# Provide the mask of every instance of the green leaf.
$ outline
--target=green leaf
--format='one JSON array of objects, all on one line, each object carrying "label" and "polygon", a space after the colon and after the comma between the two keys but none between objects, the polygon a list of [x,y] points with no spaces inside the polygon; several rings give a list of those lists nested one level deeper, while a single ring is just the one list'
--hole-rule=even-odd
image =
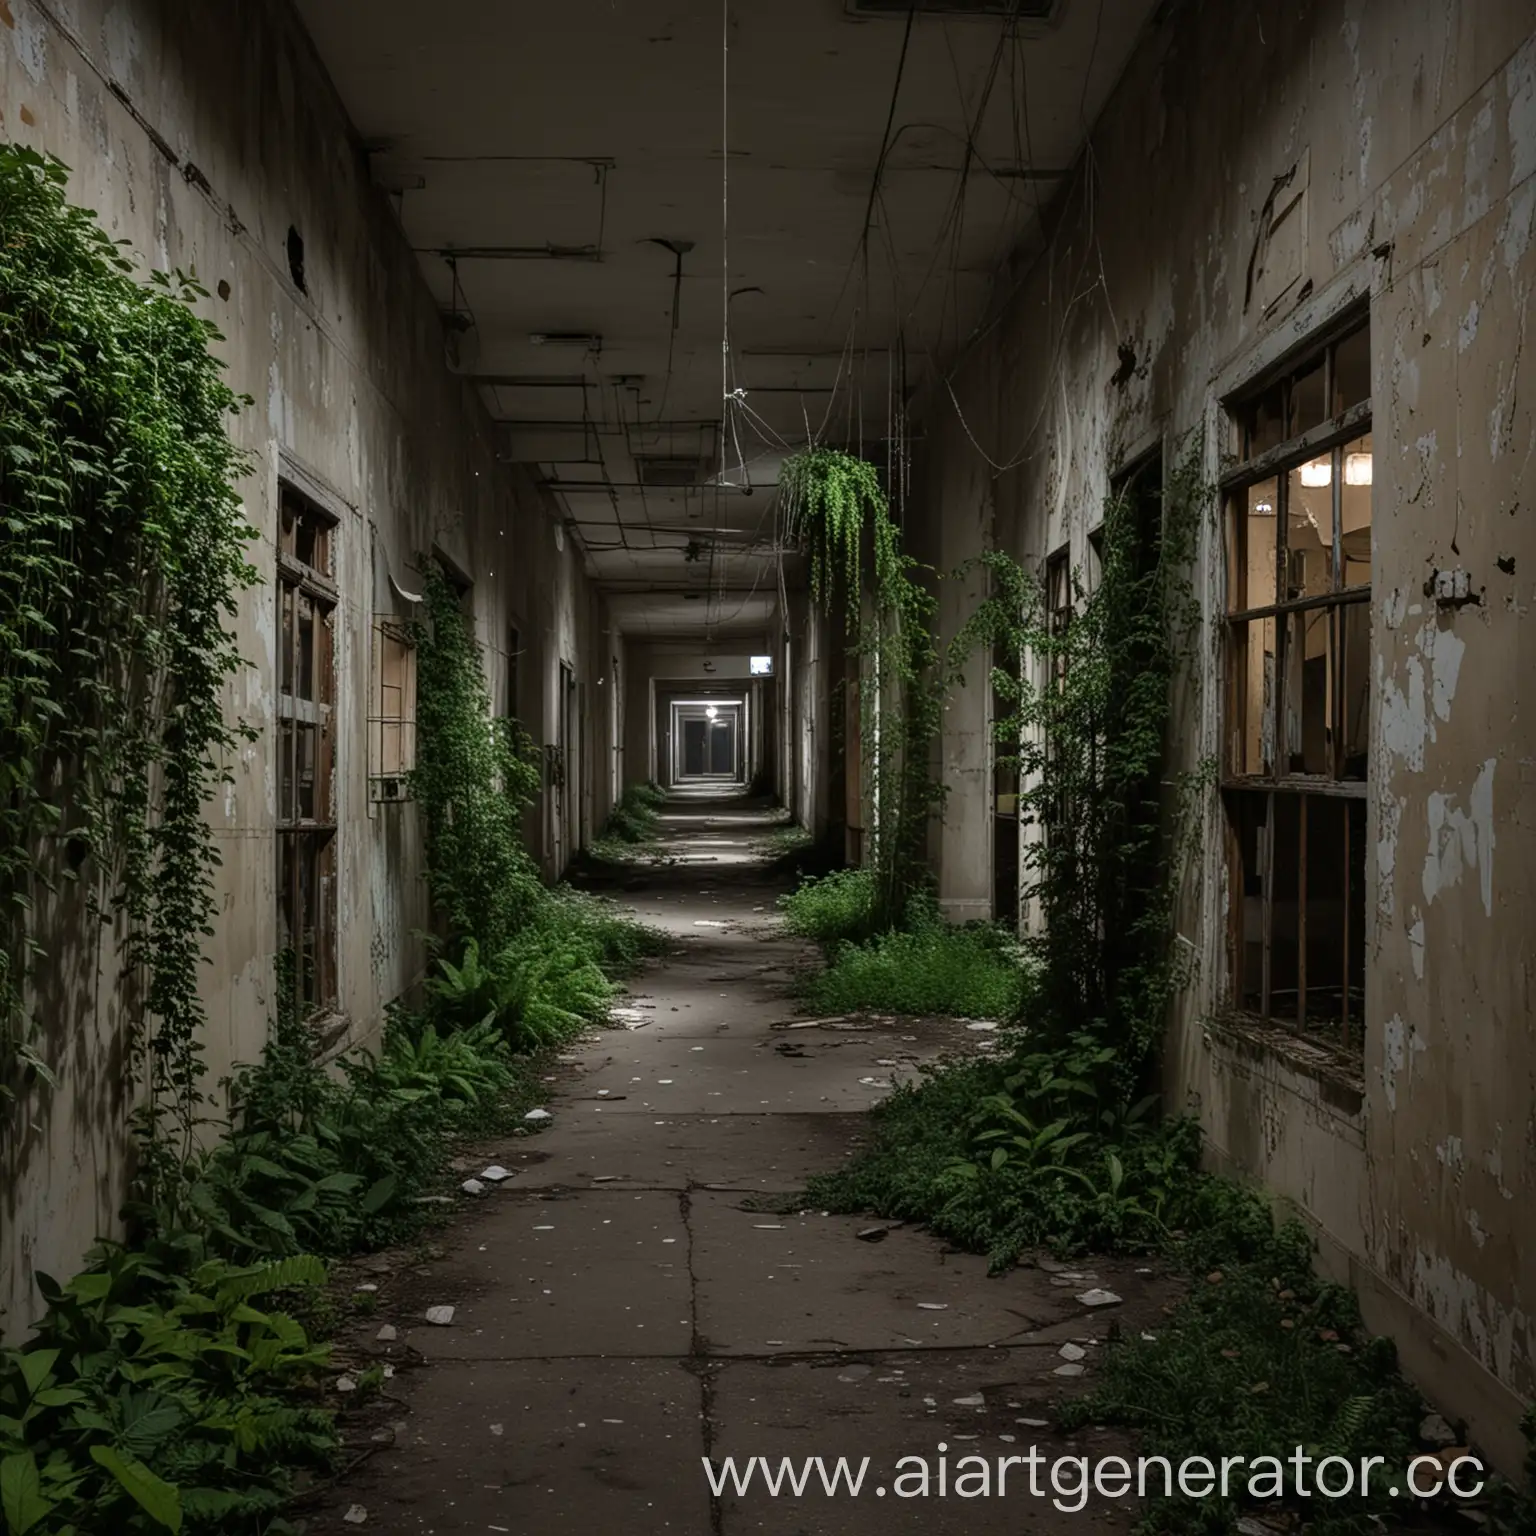
[{"label": "green leaf", "polygon": [[397,1176],[390,1174],[379,1178],[369,1189],[360,1203],[360,1212],[365,1215],[375,1215],[394,1199],[398,1183]]},{"label": "green leaf", "polygon": [[182,1511],[179,1491],[176,1486],[161,1479],[141,1462],[122,1455],[111,1446],[97,1444],[90,1447],[91,1457],[116,1479],[118,1483],[158,1525],[173,1532],[180,1532],[182,1524]]},{"label": "green leaf", "polygon": [[33,1453],[29,1451],[8,1456],[0,1461],[0,1507],[10,1536],[23,1536],[49,1514],[55,1505],[43,1495],[38,1469]]},{"label": "green leaf", "polygon": [[35,1396],[49,1375],[60,1353],[56,1348],[22,1353],[16,1359],[29,1397]]}]

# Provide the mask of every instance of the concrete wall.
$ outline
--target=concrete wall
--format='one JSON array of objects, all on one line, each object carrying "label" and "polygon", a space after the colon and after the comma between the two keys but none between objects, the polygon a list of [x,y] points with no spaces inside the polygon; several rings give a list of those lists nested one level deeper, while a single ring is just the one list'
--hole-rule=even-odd
[{"label": "concrete wall", "polygon": [[[1050,215],[1050,249],[1031,269],[1000,274],[1003,317],[976,342],[953,378],[965,426],[941,389],[926,409],[927,460],[918,473],[932,545],[954,519],[988,522],[997,545],[1035,562],[1068,541],[1079,565],[1114,471],[1152,443],[1174,456],[1184,433],[1203,432],[1207,475],[1217,476],[1218,401],[1354,303],[1370,305],[1375,459],[1365,1053],[1353,1070],[1314,1062],[1285,1039],[1248,1036],[1224,1023],[1226,892],[1220,805],[1213,793],[1180,924],[1200,963],[1170,1038],[1169,1088],[1203,1118],[1216,1161],[1264,1179],[1319,1226],[1326,1263],[1359,1283],[1371,1322],[1397,1336],[1410,1369],[1510,1468],[1519,1462],[1518,1406],[1536,1391],[1536,1244],[1520,1240],[1536,1190],[1536,1036],[1530,1031],[1536,740],[1523,700],[1536,659],[1536,537],[1524,487],[1536,447],[1536,371],[1525,349],[1536,260],[1536,57],[1530,5],[1504,0],[1263,0],[1254,6],[1187,0],[1154,24],[1092,136],[1091,155]],[[1204,530],[1196,577],[1207,622],[1193,680],[1177,699],[1181,765],[1218,753],[1222,551],[1214,516]],[[1246,292],[1261,210],[1276,180],[1296,168],[1306,190],[1288,288]],[[948,897],[970,900],[964,862],[986,831],[987,795],[954,796],[940,841]],[[1436,571],[1463,571],[1476,603],[1439,608],[1424,589]],[[944,762],[968,774],[976,721],[966,715],[948,733]]]},{"label": "concrete wall", "polygon": [[[194,268],[213,295],[203,307],[229,339],[220,347],[234,388],[255,397],[234,428],[255,463],[243,495],[260,538],[251,555],[263,578],[238,616],[239,643],[251,666],[232,683],[230,705],[258,734],[232,765],[234,781],[211,811],[222,857],[219,922],[207,974],[209,1083],[259,1054],[266,1033],[277,930],[274,745],[276,501],[280,473],[296,479],[337,515],[338,956],[342,1045],[376,1031],[384,1004],[410,987],[424,963],[414,932],[427,926],[419,833],[412,805],[369,805],[365,745],[371,616],[396,607],[389,580],[419,591],[416,562],[437,547],[474,580],[472,608],[498,702],[504,697],[509,627],[521,630],[522,715],[540,741],[553,739],[557,664],[569,662],[591,698],[616,653],[601,605],[530,474],[497,462],[493,430],[473,390],[445,370],[440,322],[413,258],[301,28],[280,0],[55,0],[12,0],[0,10],[0,133],[58,156],[74,168],[69,191],[150,266]],[[49,1038],[64,1080],[18,1105],[0,1143],[0,1324],[11,1337],[33,1312],[32,1268],[67,1275],[96,1235],[114,1230],[127,1176],[121,1032],[106,1014],[61,1020]],[[606,815],[614,716],[597,710],[582,778],[589,823]],[[290,225],[304,238],[306,293],[293,283],[285,249]]]}]

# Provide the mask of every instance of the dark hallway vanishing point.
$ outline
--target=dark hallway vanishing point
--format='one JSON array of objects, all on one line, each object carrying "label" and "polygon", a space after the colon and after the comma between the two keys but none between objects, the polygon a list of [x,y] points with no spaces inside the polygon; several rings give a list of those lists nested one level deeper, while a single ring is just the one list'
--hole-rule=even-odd
[{"label": "dark hallway vanishing point", "polygon": [[[1350,1519],[1515,1532],[1536,1399],[1536,1073],[1531,934],[1536,931],[1535,527],[1536,3],[1523,0],[439,0],[0,0],[0,1530],[158,1532],[632,1530],[704,1533],[1032,1529],[1299,1536],[1318,1508],[1286,1495],[1165,1502],[791,1496],[710,1491],[701,1457],[868,1454],[875,1472],[905,1453],[1125,1455],[1159,1440],[1207,1456],[1261,1432],[1398,1462],[1473,1454],[1511,1485],[1467,1501],[1363,1504]],[[1211,1411],[1177,1407],[1193,1359]],[[854,1192],[826,1215],[805,1190]]]}]

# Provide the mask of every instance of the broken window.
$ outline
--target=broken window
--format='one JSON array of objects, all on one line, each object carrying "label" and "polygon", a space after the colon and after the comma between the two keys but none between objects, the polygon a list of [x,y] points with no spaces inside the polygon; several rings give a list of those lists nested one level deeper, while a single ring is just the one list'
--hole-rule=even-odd
[{"label": "broken window", "polygon": [[371,798],[387,802],[405,798],[407,776],[415,766],[416,651],[405,628],[392,620],[378,617],[373,624],[369,723],[369,773]]},{"label": "broken window", "polygon": [[334,1006],[337,997],[335,939],[336,877],[334,636],[337,606],[332,563],[335,521],[290,485],[281,485],[278,569],[279,654],[278,729],[278,853],[279,947],[292,956],[296,1002],[305,1015]]},{"label": "broken window", "polygon": [[1369,425],[1369,326],[1359,326],[1313,352],[1230,408],[1239,458],[1223,479],[1226,602],[1224,777],[1232,894],[1229,956],[1233,1003],[1247,1012],[1359,1048],[1363,1018],[1365,819],[1368,761],[1372,447]]}]

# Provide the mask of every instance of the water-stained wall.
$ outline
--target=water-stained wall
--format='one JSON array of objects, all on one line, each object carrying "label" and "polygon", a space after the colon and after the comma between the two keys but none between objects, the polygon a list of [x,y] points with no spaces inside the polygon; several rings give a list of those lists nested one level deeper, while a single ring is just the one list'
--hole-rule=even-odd
[{"label": "water-stained wall", "polygon": [[[243,489],[261,581],[242,606],[237,633],[249,667],[232,682],[230,706],[256,733],[231,764],[232,782],[210,809],[221,853],[220,912],[206,972],[208,1082],[258,1055],[267,1029],[278,927],[275,834],[276,509],[279,477],[292,481],[335,516],[338,1047],[376,1032],[385,1003],[411,988],[425,962],[418,934],[428,923],[415,807],[370,800],[366,745],[373,618],[411,616],[424,560],[439,554],[472,580],[469,598],[497,709],[507,708],[509,652],[517,635],[518,711],[540,744],[553,738],[560,662],[570,667],[584,698],[586,759],[577,776],[586,825],[606,816],[621,713],[593,699],[621,689],[622,648],[532,473],[500,461],[496,433],[472,386],[448,372],[436,304],[307,38],[285,5],[261,0],[8,0],[0,6],[0,134],[60,157],[72,169],[70,192],[149,267],[193,269],[210,292],[202,307],[228,338],[219,347],[235,389],[254,398],[233,427],[254,465]],[[21,1333],[34,1310],[33,1267],[68,1274],[97,1234],[114,1231],[127,1173],[124,1116],[133,1096],[105,969],[103,1006],[52,1015],[44,1044],[60,1068],[60,1085],[20,1102],[0,1137],[0,1330]],[[529,816],[535,849],[556,874],[542,807]],[[302,285],[291,260],[290,231],[302,244]]]},{"label": "water-stained wall", "polygon": [[[982,538],[1036,563],[1065,544],[1080,568],[1113,474],[1155,445],[1170,465],[1195,433],[1208,481],[1219,477],[1228,440],[1221,402],[1353,309],[1369,311],[1374,455],[1364,1053],[1353,1065],[1230,1020],[1225,932],[1231,904],[1218,795],[1204,803],[1203,840],[1180,913],[1180,937],[1198,969],[1169,1037],[1169,1095],[1201,1116],[1215,1161],[1263,1180],[1306,1212],[1319,1230],[1324,1263],[1358,1283],[1371,1323],[1396,1335],[1410,1370],[1509,1467],[1519,1463],[1518,1406],[1536,1392],[1536,1256],[1528,1214],[1536,1194],[1536,1033],[1532,1029],[1536,751],[1529,696],[1536,653],[1536,543],[1529,485],[1536,444],[1536,377],[1527,340],[1536,263],[1536,45],[1531,7],[1508,0],[1264,0],[1251,6],[1189,0],[1159,13],[1099,123],[1069,188],[1045,209],[1048,252],[1029,268],[999,274],[1000,318],[957,360],[952,379],[963,423],[942,386],[925,403],[926,446],[916,473],[930,542],[962,515],[985,518]],[[1222,739],[1223,549],[1214,513],[1205,523],[1194,575],[1204,617],[1193,677],[1176,698],[1179,767],[1217,756]],[[986,834],[987,795],[951,796],[942,841],[969,850]],[[974,866],[940,854],[950,904],[962,908],[980,894]],[[977,721],[955,720],[944,761],[964,756]]]}]

